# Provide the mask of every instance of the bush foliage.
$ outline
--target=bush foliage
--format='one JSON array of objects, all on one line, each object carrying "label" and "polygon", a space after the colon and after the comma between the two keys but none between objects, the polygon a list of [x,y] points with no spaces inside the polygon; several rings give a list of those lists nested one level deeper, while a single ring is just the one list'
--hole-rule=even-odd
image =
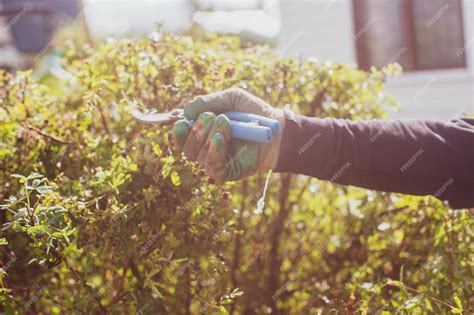
[{"label": "bush foliage", "polygon": [[292,174],[272,174],[263,211],[255,205],[262,196],[266,174],[259,174],[242,182],[217,185],[195,165],[171,150],[168,128],[140,124],[129,115],[130,107],[138,105],[163,111],[178,107],[194,96],[232,87],[244,88],[278,107],[289,106],[296,112],[312,116],[363,119],[384,117],[383,106],[394,106],[394,101],[383,93],[384,77],[393,70],[362,72],[353,66],[312,60],[304,61],[280,58],[264,47],[241,48],[236,38],[210,36],[204,40],[163,35],[159,40],[112,40],[96,46],[68,47],[63,64],[72,77],[34,81],[30,73],[0,74],[0,180],[2,205],[0,246],[2,266],[0,277],[1,300],[6,314],[254,314],[383,313],[463,313],[472,301],[472,218],[467,211],[453,211],[434,198],[381,193],[333,184]]}]

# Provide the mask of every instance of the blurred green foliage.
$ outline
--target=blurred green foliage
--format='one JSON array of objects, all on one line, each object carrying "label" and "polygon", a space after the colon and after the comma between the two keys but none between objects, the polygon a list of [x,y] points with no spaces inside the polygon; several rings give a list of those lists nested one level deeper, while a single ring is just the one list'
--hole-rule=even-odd
[{"label": "blurred green foliage", "polygon": [[468,211],[452,211],[433,198],[410,197],[340,186],[298,175],[272,174],[263,212],[256,210],[266,174],[259,174],[242,182],[217,185],[198,168],[170,149],[169,128],[139,124],[128,112],[135,105],[164,111],[178,107],[194,96],[232,87],[243,88],[276,106],[289,106],[296,112],[311,116],[365,119],[384,117],[383,107],[395,106],[395,102],[382,92],[385,75],[399,72],[393,64],[382,71],[362,72],[353,66],[312,60],[304,61],[279,58],[264,47],[241,48],[236,38],[209,36],[204,40],[163,35],[159,40],[112,40],[96,46],[67,47],[64,65],[74,79],[47,78],[35,83],[30,73],[0,74],[0,191],[2,201],[0,247],[2,267],[0,277],[2,308],[8,314],[294,314],[361,313],[365,314],[466,313],[472,301],[473,277],[472,230],[474,221]]}]

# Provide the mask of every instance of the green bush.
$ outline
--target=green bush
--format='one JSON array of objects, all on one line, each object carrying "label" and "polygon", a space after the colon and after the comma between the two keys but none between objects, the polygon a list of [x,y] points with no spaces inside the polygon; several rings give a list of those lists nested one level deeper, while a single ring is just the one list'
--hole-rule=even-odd
[{"label": "green bush", "polygon": [[397,70],[391,66],[383,71],[362,72],[349,65],[278,58],[265,47],[241,48],[236,38],[210,37],[204,40],[164,36],[159,41],[139,40],[121,40],[95,46],[68,47],[64,64],[74,79],[50,79],[34,82],[30,73],[0,74],[0,158],[0,181],[2,198],[0,247],[2,266],[0,277],[1,300],[6,314],[206,314],[276,314],[361,313],[462,313],[472,301],[472,218],[467,211],[451,211],[436,199],[396,195],[340,186],[297,175],[272,173],[263,212],[256,208],[267,174],[259,174],[242,182],[217,185],[196,166],[170,149],[169,128],[146,125],[135,122],[128,112],[131,106],[138,105],[163,111],[178,107],[194,96],[232,87],[244,88],[276,106],[290,106],[294,111],[312,116],[364,119],[383,117],[381,106],[394,106],[394,101],[382,93],[385,74]]}]

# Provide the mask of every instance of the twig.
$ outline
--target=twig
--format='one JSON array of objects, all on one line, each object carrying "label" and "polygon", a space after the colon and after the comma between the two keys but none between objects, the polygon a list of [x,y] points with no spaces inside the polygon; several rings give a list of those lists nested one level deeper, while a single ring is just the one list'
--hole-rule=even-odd
[{"label": "twig", "polygon": [[[385,283],[381,288],[379,292],[375,292],[366,300],[364,300],[368,303],[372,298],[378,294],[380,294],[381,290],[386,287],[391,286],[399,288],[403,288],[415,293],[419,295],[423,295],[430,299],[434,301],[442,304],[452,309],[455,309],[455,307],[443,301],[429,295],[427,293],[421,292],[413,288],[409,287],[402,283],[401,285],[397,285],[392,283]],[[363,300],[361,300],[355,304],[354,303],[354,307],[360,304]]]},{"label": "twig", "polygon": [[354,314],[354,305],[356,301],[356,298],[354,294],[352,292],[351,294],[348,301],[347,302],[344,309],[345,315],[349,315]]},{"label": "twig", "polygon": [[442,304],[452,309],[455,309],[455,307],[447,303],[432,296],[427,294],[428,293],[421,292],[413,288],[407,286],[403,284],[403,287],[408,290],[418,294],[419,295],[425,295],[427,298],[432,299],[432,300]]},{"label": "twig", "polygon": [[[230,275],[231,279],[232,287],[237,287],[237,275],[239,268],[241,252],[241,237],[240,233],[236,235],[233,256],[233,260],[232,267]],[[237,227],[240,231],[242,229],[243,221],[243,214],[245,209],[246,199],[243,197],[247,196],[248,185],[248,181],[246,179],[242,184],[242,196],[243,196],[241,201],[239,217],[237,223]],[[235,310],[235,302],[230,307],[230,315],[234,314]]]},{"label": "twig", "polygon": [[294,205],[300,204],[301,199],[303,195],[307,190],[308,187],[311,182],[312,178],[310,176],[306,181],[304,185],[303,185],[296,198],[295,201],[294,201],[291,203],[290,208],[293,208]]},{"label": "twig", "polygon": [[21,103],[24,107],[28,118],[29,116],[30,118],[31,114],[25,101],[26,101],[26,87],[28,84],[28,77],[24,77],[26,78],[22,81],[21,87],[22,89],[21,99]]},{"label": "twig", "polygon": [[107,312],[106,308],[101,304],[100,300],[97,296],[97,295],[91,287],[87,283],[82,277],[79,272],[69,265],[67,261],[63,259],[63,261],[65,264],[68,270],[72,272],[81,282],[82,284],[86,289],[91,294],[98,305],[101,311],[101,313],[106,314]]},{"label": "twig", "polygon": [[402,207],[390,209],[388,209],[379,213],[378,216],[379,217],[380,217],[386,214],[391,214],[396,213],[403,210],[408,208],[408,206],[404,206]]},{"label": "twig", "polygon": [[24,125],[25,128],[29,130],[33,131],[42,136],[50,139],[57,142],[62,144],[69,145],[74,144],[73,142],[67,141],[55,136],[41,130],[33,126],[29,125]]},{"label": "twig", "polygon": [[452,235],[450,230],[447,223],[451,222],[451,227],[454,225],[452,220],[450,217],[446,216],[444,219],[444,224],[443,224],[447,240],[447,245],[448,245],[446,249],[447,255],[447,267],[449,276],[448,278],[448,282],[452,290],[454,289],[452,280],[454,276],[454,269],[453,271],[455,264],[453,254],[453,247],[454,249]]},{"label": "twig", "polygon": [[109,307],[123,300],[126,296],[130,294],[130,292],[123,292],[123,293],[112,300],[107,306],[108,307]]},{"label": "twig", "polygon": [[106,132],[110,137],[111,135],[110,130],[108,126],[108,123],[106,119],[105,115],[101,106],[97,103],[95,105],[99,112],[101,119],[103,125]]},{"label": "twig", "polygon": [[68,309],[69,308],[57,300],[52,296],[47,293],[48,292],[43,292],[47,298],[48,297],[50,299],[55,303],[62,307],[64,309],[62,309],[63,311]]}]

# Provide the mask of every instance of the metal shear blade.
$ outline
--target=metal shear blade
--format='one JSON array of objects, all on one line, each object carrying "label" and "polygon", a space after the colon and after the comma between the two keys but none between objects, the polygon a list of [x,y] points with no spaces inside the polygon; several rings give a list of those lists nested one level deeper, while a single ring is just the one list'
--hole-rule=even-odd
[{"label": "metal shear blade", "polygon": [[178,120],[184,117],[182,109],[176,109],[171,112],[165,113],[155,113],[153,112],[146,114],[143,113],[138,110],[132,110],[131,113],[135,118],[141,121],[149,123],[166,124],[173,123]]}]

